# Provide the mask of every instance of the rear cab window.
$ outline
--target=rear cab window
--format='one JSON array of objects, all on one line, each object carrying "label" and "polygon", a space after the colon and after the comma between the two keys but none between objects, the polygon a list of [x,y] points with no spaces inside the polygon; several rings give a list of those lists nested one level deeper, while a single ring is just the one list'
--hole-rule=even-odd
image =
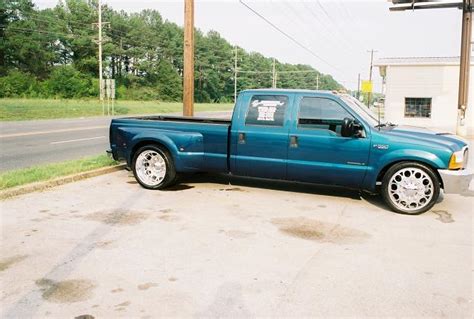
[{"label": "rear cab window", "polygon": [[245,126],[263,126],[284,127],[285,115],[288,108],[289,98],[287,95],[258,95],[258,94],[251,97],[245,119]]}]

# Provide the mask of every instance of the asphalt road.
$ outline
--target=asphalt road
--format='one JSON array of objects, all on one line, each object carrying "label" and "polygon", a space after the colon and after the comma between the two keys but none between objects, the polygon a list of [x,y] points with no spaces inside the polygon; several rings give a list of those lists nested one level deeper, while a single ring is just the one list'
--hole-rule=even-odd
[{"label": "asphalt road", "polygon": [[377,197],[360,197],[358,193],[321,187],[203,175],[189,176],[179,185],[166,191],[148,191],[139,186],[126,170],[38,192],[0,202],[2,222],[0,253],[0,318],[72,318],[83,315],[93,316],[88,318],[343,318],[473,318],[473,214],[474,198],[447,194],[430,212],[417,216],[398,215],[387,210]]},{"label": "asphalt road", "polygon": [[[47,120],[8,122],[0,122],[0,171],[29,167],[35,165],[58,162],[75,159],[87,156],[102,154],[109,148],[108,131],[111,117],[95,117],[90,118]],[[230,117],[232,113],[228,112],[202,112],[195,115],[205,117]]]}]

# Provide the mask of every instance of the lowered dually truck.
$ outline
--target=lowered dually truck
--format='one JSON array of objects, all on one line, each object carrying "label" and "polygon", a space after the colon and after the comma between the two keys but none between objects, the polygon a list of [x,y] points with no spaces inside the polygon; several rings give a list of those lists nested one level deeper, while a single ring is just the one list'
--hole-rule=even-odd
[{"label": "lowered dually truck", "polygon": [[381,124],[367,108],[351,96],[322,91],[269,89],[242,91],[238,97],[231,120],[162,116],[131,117],[112,120],[110,130],[111,152],[115,160],[125,160],[133,172],[137,182],[147,189],[163,189],[173,183],[179,173],[201,172],[230,173],[234,175],[339,186],[381,194],[390,208],[398,213],[417,214],[427,211],[436,203],[441,189],[446,193],[461,193],[467,190],[473,174],[467,170],[468,152],[467,142],[454,135],[440,134],[422,128],[398,126],[390,123]]}]

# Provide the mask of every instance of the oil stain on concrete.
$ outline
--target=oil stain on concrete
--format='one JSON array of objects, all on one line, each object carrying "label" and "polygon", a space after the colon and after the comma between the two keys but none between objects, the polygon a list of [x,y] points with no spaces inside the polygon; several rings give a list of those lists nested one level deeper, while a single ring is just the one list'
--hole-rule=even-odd
[{"label": "oil stain on concrete", "polygon": [[153,282],[149,282],[147,283],[138,285],[137,288],[140,290],[148,290],[150,288],[159,286],[158,285],[158,284]]},{"label": "oil stain on concrete", "polygon": [[0,260],[0,272],[1,272],[9,268],[13,265],[23,260],[28,256],[26,255],[16,255],[14,256],[13,256],[3,259]]},{"label": "oil stain on concrete", "polygon": [[105,211],[101,211],[95,212],[85,216],[85,219],[95,221],[114,226],[127,226],[139,224],[143,221],[148,218],[148,214],[141,212],[129,210],[117,209],[119,210]]},{"label": "oil stain on concrete", "polygon": [[93,291],[96,286],[92,281],[79,279],[60,281],[57,282],[49,279],[43,278],[44,279],[37,280],[36,283],[42,290],[42,295],[43,299],[51,302],[60,303],[72,303],[82,301],[89,299],[92,295]]},{"label": "oil stain on concrete", "polygon": [[435,218],[443,223],[453,223],[454,221],[451,214],[448,211],[444,210],[433,210],[432,212],[438,216],[439,217]]},{"label": "oil stain on concrete", "polygon": [[278,226],[280,231],[285,234],[290,236],[307,240],[339,244],[353,244],[365,242],[369,238],[372,236],[362,231],[331,223],[323,222],[316,220],[303,217],[298,217],[296,218],[282,218],[272,219],[271,221],[274,225]]}]

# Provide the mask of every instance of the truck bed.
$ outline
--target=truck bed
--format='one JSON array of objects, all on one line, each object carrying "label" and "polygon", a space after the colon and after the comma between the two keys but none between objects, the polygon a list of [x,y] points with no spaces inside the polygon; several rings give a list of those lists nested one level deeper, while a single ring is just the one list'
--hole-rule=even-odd
[{"label": "truck bed", "polygon": [[110,136],[112,151],[115,157],[119,159],[125,159],[130,167],[133,155],[137,148],[146,144],[155,143],[163,145],[172,155],[178,172],[208,171],[219,172],[227,172],[229,165],[228,159],[229,135],[232,120],[228,119],[154,115],[150,116],[143,116],[112,119]]}]

